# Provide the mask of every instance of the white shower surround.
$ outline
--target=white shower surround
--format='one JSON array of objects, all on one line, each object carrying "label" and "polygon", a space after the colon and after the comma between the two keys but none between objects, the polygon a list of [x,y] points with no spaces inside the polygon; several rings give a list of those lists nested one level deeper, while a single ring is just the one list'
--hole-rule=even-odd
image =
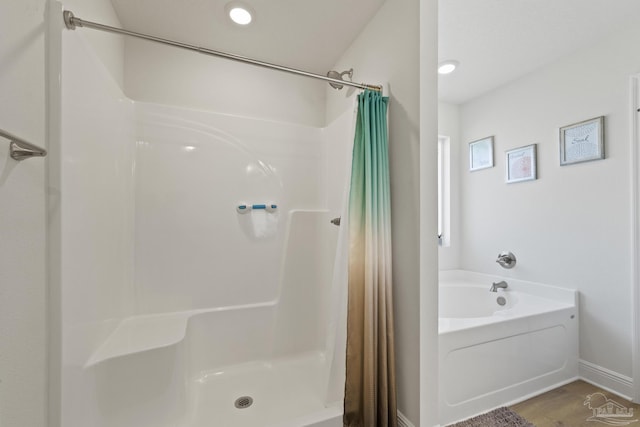
[{"label": "white shower surround", "polygon": [[[487,411],[496,407],[516,403],[578,378],[578,291],[525,281],[458,270],[440,272],[439,320],[440,424],[446,425]],[[489,292],[492,283],[503,280],[508,283],[508,289]],[[502,307],[497,301],[498,296],[506,299]]]},{"label": "white shower surround", "polygon": [[[341,425],[341,408],[330,403],[340,402],[343,371],[335,341],[343,337],[344,308],[329,301],[341,295],[330,287],[338,231],[328,220],[339,215],[348,164],[346,154],[351,111],[324,129],[130,101],[126,98],[79,33],[62,32],[62,140],[60,157],[63,356],[62,424],[66,426],[197,426],[212,419],[201,399],[225,400],[224,392],[254,394],[256,408],[223,414],[235,426],[254,425],[255,409],[285,399],[287,410],[257,414],[258,420],[275,425]],[[278,213],[255,212],[241,217],[234,209],[239,202],[278,204]],[[283,384],[291,385],[277,400],[274,391]],[[279,415],[288,411],[295,419],[283,420]]]}]

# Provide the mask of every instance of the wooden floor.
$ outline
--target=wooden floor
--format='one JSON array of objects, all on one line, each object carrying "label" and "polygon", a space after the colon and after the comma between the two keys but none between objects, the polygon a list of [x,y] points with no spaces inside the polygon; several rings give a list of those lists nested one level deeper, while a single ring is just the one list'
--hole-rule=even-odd
[{"label": "wooden floor", "polygon": [[[633,416],[628,418],[619,418],[615,420],[623,424],[614,425],[628,425],[635,426],[640,425],[640,421],[630,422],[626,421],[640,420],[640,405],[634,404],[618,396],[582,381],[577,381],[509,407],[514,411],[538,427],[594,427],[608,425],[600,419],[586,421],[595,414],[585,403],[591,394],[591,408],[599,407],[604,404],[613,403],[606,400],[609,399],[622,406],[633,410]],[[597,394],[593,393],[601,393],[605,396]]]}]

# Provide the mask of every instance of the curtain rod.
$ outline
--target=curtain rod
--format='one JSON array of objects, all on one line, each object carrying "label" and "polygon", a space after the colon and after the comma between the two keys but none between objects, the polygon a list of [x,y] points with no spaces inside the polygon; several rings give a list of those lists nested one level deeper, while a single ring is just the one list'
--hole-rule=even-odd
[{"label": "curtain rod", "polygon": [[201,53],[207,55],[215,56],[258,66],[322,80],[332,83],[381,92],[383,86],[361,83],[357,83],[325,76],[305,71],[279,65],[257,60],[234,54],[209,49],[140,33],[130,31],[81,19],[77,17],[70,11],[64,11],[63,15],[65,24],[67,29],[74,30],[78,27],[84,27],[119,34],[130,36],[185,49]]}]

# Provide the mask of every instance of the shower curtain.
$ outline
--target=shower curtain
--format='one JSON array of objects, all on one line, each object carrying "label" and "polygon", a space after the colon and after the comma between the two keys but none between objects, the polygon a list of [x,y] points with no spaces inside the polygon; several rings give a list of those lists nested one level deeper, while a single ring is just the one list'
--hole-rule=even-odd
[{"label": "shower curtain", "polygon": [[358,96],[358,108],[353,153],[348,215],[349,227],[348,306],[347,330],[346,373],[343,425],[347,427],[397,427],[397,418],[392,296],[390,194],[388,156],[387,115],[388,99],[377,92],[367,90]]}]

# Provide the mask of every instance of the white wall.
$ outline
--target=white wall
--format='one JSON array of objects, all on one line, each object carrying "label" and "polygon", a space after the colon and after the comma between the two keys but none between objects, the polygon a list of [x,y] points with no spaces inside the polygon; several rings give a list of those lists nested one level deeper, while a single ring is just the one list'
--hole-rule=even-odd
[{"label": "white wall", "polygon": [[[138,301],[138,313],[163,312],[230,306],[272,301],[278,298],[285,245],[285,232],[292,210],[325,209],[324,153],[325,149],[321,129],[216,113],[139,103],[137,107],[140,121],[136,158],[136,289]],[[237,214],[236,207],[240,202],[251,204],[276,203],[279,209],[273,213],[257,210],[244,215]],[[334,231],[328,220],[324,226],[327,233]],[[292,225],[298,228],[303,222],[299,218]]]},{"label": "white wall", "polygon": [[438,2],[434,0],[421,0],[419,13],[420,39],[420,165],[420,267],[420,422],[419,426],[431,426],[438,425],[439,418],[438,409],[438,378],[439,374],[438,357],[438,255],[437,238],[437,147],[436,143],[438,131],[437,74]]},{"label": "white wall", "polygon": [[[354,68],[354,80],[377,84],[388,84],[390,101],[389,110],[389,133],[392,217],[394,299],[399,410],[416,425],[432,425],[437,423],[437,418],[420,417],[420,404],[425,401],[420,389],[420,296],[421,291],[420,260],[426,260],[425,268],[430,271],[422,284],[424,293],[435,293],[436,271],[435,237],[428,245],[433,253],[420,253],[419,232],[421,225],[419,215],[421,197],[435,197],[435,181],[430,181],[424,189],[420,189],[420,150],[421,138],[420,105],[420,85],[424,83],[429,87],[435,84],[435,76],[426,70],[421,83],[420,56],[424,55],[428,59],[435,55],[436,34],[430,31],[423,40],[428,42],[420,46],[420,2],[413,0],[387,0],[375,16],[333,68],[338,69]],[[333,89],[327,88],[327,121],[332,121],[351,106],[348,89],[341,91],[337,97]],[[430,212],[423,212],[427,217],[424,227],[432,231],[431,235],[436,236],[435,219]],[[435,123],[425,132],[432,135],[429,148],[435,152],[436,127]],[[422,5],[431,13],[435,12],[435,2],[423,0]],[[432,364],[432,371],[426,374],[436,391],[435,368]],[[430,172],[435,172],[435,155],[429,164],[423,166]],[[436,107],[427,103],[429,108],[423,114],[432,114],[435,122]],[[430,20],[423,24],[435,32],[436,24]],[[434,90],[429,94],[435,104],[436,94]],[[437,350],[437,337],[433,343],[433,349]],[[428,328],[433,325],[421,325]]]},{"label": "white wall", "polygon": [[450,226],[449,241],[449,246],[440,246],[438,252],[439,270],[448,270],[460,268],[460,259],[462,240],[460,222],[461,215],[460,198],[460,183],[461,171],[465,171],[464,166],[459,160],[465,153],[465,149],[460,140],[460,111],[459,106],[442,102],[438,102],[438,135],[449,137],[449,175],[450,189],[454,190],[449,192],[449,214],[447,220]]},{"label": "white wall", "polygon": [[[640,28],[630,28],[462,106],[461,111],[461,135],[463,143],[490,135],[495,135],[495,168],[468,173],[466,149],[462,148],[460,158],[462,202],[463,268],[474,271],[505,275],[580,290],[580,356],[582,360],[613,372],[614,382],[607,385],[627,394],[624,384],[631,375],[631,238],[629,108],[629,76],[640,71],[640,58],[637,54],[637,45],[640,40]],[[605,116],[605,160],[560,167],[558,129],[563,126],[601,115]],[[538,181],[506,185],[504,150],[534,143],[538,144]],[[501,270],[495,262],[496,255],[503,250],[511,250],[518,258],[518,264],[514,270]]]},{"label": "white wall", "polygon": [[[63,28],[61,3],[51,2],[48,18],[48,101],[50,145],[48,176],[50,189],[48,202],[49,224],[48,230],[50,322],[49,426],[90,424],[97,409],[92,400],[96,378],[82,369],[88,357],[120,319],[133,312],[132,263],[132,202],[133,106],[124,99],[121,91],[123,47],[121,39],[80,30],[74,32]],[[77,1],[64,3],[80,17],[119,25],[109,0]]]},{"label": "white wall", "polygon": [[62,35],[62,66],[61,131],[60,146],[53,150],[51,169],[59,168],[59,180],[51,178],[51,185],[59,196],[55,209],[59,209],[59,224],[61,240],[51,240],[51,250],[60,252],[60,272],[62,339],[62,426],[94,425],[101,410],[96,399],[96,375],[83,369],[88,359],[120,321],[134,312],[133,267],[133,159],[135,145],[134,106],[123,95],[117,83],[94,53],[93,48],[80,32],[65,31]]},{"label": "white wall", "polygon": [[325,84],[315,80],[204,55],[197,55],[192,52],[134,39],[127,39],[125,53],[125,92],[130,98],[141,101],[195,108],[235,115],[261,118],[320,127],[324,125],[324,112]]},{"label": "white wall", "polygon": [[356,96],[355,92],[351,97],[351,107],[346,110],[341,116],[329,123],[323,130],[323,137],[326,143],[325,167],[327,184],[325,198],[327,208],[336,216],[341,216],[345,202],[345,198],[348,198],[348,188],[350,184],[350,176],[353,145],[352,136],[355,132],[356,108]]},{"label": "white wall", "polygon": [[[118,35],[90,29],[77,29],[76,32],[82,32],[85,38],[94,51],[96,52],[111,76],[122,89],[124,81],[124,37]],[[111,26],[117,27],[121,27],[118,17],[109,0],[61,0],[65,10],[70,10],[77,17],[88,21],[92,21]]]},{"label": "white wall", "polygon": [[[46,358],[47,354],[46,335],[46,280],[45,159],[30,159],[19,163],[10,158],[8,140],[0,137],[0,253],[0,425],[9,427],[18,426],[42,427],[46,425],[46,383],[47,379]],[[45,26],[44,22],[45,0],[3,0],[0,4],[0,71],[0,128],[40,146],[46,146],[45,97]]]}]

